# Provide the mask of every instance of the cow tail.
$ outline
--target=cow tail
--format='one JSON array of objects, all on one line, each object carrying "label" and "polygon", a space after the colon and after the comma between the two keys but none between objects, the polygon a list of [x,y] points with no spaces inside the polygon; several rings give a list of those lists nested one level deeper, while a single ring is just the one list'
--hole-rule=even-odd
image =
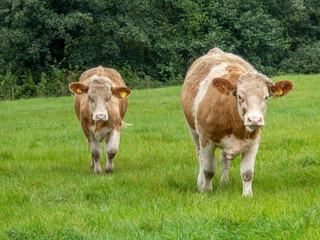
[{"label": "cow tail", "polygon": [[122,126],[126,127],[131,126],[134,124],[125,123],[123,120],[122,122]]}]

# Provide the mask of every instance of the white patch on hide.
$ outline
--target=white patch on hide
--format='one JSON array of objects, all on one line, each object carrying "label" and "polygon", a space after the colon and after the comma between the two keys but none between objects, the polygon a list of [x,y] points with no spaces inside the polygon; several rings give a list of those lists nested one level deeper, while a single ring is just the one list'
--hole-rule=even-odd
[{"label": "white patch on hide", "polygon": [[193,114],[195,118],[196,121],[197,117],[198,106],[203,99],[207,92],[208,88],[214,79],[228,73],[226,70],[227,65],[228,67],[227,63],[223,63],[212,68],[210,72],[207,76],[200,84],[198,88],[198,92],[195,98],[193,110]]},{"label": "white patch on hide", "polygon": [[112,129],[110,128],[104,127],[98,131],[95,129],[95,126],[91,126],[90,129],[90,130],[94,135],[96,139],[100,142],[102,142],[106,135],[110,132],[111,132]]},{"label": "white patch on hide", "polygon": [[237,156],[248,150],[253,141],[254,140],[249,139],[245,139],[245,140],[238,139],[233,135],[229,136],[226,136],[221,139],[220,143],[217,144],[218,147],[222,149],[225,153],[226,154],[226,158],[231,160],[235,158]]}]

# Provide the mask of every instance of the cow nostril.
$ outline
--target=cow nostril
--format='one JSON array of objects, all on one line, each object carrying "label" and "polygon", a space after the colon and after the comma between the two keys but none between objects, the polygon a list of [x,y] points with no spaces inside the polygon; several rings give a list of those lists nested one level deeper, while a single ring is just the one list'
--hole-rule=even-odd
[{"label": "cow nostril", "polygon": [[101,120],[106,118],[106,115],[102,114],[98,114],[96,115],[97,119],[101,119]]},{"label": "cow nostril", "polygon": [[263,122],[263,118],[262,117],[258,117],[252,116],[253,117],[248,117],[248,123],[262,123]]},{"label": "cow nostril", "polygon": [[254,122],[254,118],[252,117],[248,117],[248,122]]}]

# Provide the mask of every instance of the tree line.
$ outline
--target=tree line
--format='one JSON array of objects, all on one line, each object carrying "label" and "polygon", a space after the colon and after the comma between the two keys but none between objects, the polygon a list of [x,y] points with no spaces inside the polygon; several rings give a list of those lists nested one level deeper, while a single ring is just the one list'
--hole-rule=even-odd
[{"label": "tree line", "polygon": [[320,0],[314,0],[182,0],[8,0],[1,0],[0,7],[0,99],[28,97],[59,96],[69,95],[68,84],[76,80],[84,70],[100,65],[117,69],[121,74],[129,87],[136,88],[170,85],[182,83],[187,70],[192,62],[215,46],[225,51],[238,54],[251,63],[260,71],[270,76],[285,73],[320,73]]}]

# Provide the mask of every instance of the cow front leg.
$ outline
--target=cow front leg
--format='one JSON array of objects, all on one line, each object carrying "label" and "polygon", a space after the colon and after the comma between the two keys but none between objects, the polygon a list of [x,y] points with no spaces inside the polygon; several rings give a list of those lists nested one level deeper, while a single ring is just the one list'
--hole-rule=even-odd
[{"label": "cow front leg", "polygon": [[200,150],[201,154],[200,159],[200,169],[197,183],[199,191],[203,192],[212,190],[212,179],[216,172],[217,164],[217,162],[214,154],[215,148],[215,144],[214,146],[213,142],[209,142],[204,148],[201,144],[200,146]]},{"label": "cow front leg", "polygon": [[229,168],[230,162],[233,160],[228,158],[226,153],[221,149],[220,152],[220,157],[221,169],[221,173],[220,184],[223,184],[228,182],[229,180],[228,174],[229,172]]},{"label": "cow front leg", "polygon": [[252,196],[252,183],[254,171],[254,166],[256,155],[258,151],[259,143],[259,139],[261,138],[258,138],[254,140],[254,141],[247,151],[242,154],[242,160],[240,166],[240,173],[242,178],[243,184],[243,197],[248,196]]},{"label": "cow front leg", "polygon": [[120,131],[116,130],[118,129],[113,129],[107,137],[106,135],[104,147],[105,145],[106,163],[105,172],[108,173],[112,173],[114,170],[114,163],[113,161],[116,154],[118,150],[120,139]]},{"label": "cow front leg", "polygon": [[91,166],[94,170],[94,173],[98,174],[102,173],[102,170],[100,164],[101,151],[102,153],[101,147],[99,141],[95,138],[93,134],[91,132],[90,136],[90,140],[87,140],[87,141],[91,154],[92,161],[91,162]]}]

